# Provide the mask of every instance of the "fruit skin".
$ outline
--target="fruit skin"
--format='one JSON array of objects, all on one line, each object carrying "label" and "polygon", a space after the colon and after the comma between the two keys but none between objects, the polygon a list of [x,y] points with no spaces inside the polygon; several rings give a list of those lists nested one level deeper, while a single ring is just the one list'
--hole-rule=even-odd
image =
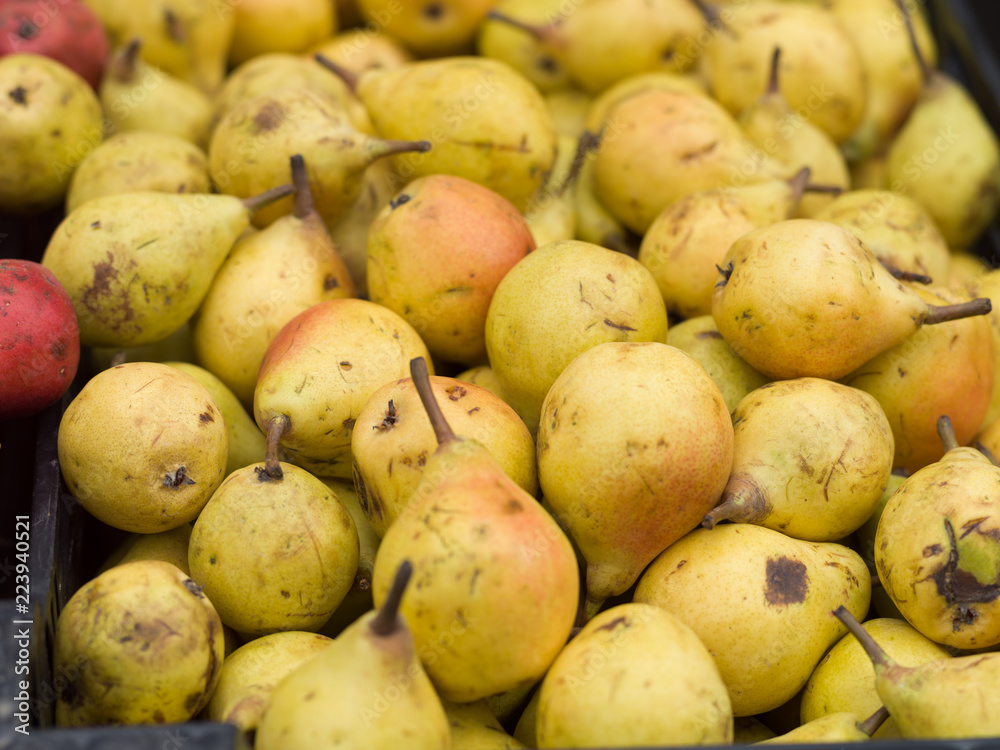
[{"label": "fruit skin", "polygon": [[76,0],[59,0],[58,5],[50,0],[5,0],[0,10],[0,57],[14,53],[27,53],[43,55],[61,63],[75,72],[96,89],[99,83],[109,53],[109,43],[103,27],[91,9],[85,4]]},{"label": "fruit skin", "polygon": [[0,395],[0,422],[33,415],[58,400],[70,385],[76,373],[80,355],[79,330],[76,315],[69,296],[52,273],[38,263],[17,259],[0,259]]}]

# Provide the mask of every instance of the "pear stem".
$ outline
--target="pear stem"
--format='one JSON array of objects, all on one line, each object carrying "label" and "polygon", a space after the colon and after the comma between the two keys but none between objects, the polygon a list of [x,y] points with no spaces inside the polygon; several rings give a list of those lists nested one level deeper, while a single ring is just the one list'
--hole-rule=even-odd
[{"label": "pear stem", "polygon": [[873,589],[877,588],[881,588],[883,585],[877,573],[870,573],[870,587]]},{"label": "pear stem", "polygon": [[721,23],[721,17],[718,8],[717,8],[704,0],[691,0],[692,4],[700,11],[709,25]]},{"label": "pear stem", "polygon": [[139,54],[142,46],[142,39],[136,38],[131,40],[114,61],[112,71],[116,79],[121,82],[128,82],[134,77],[139,58]]},{"label": "pear stem", "polygon": [[922,80],[925,86],[930,82],[933,75],[933,72],[919,46],[914,27],[910,13],[903,0],[896,0],[896,5],[903,18],[912,49],[921,71]]},{"label": "pear stem", "polygon": [[591,151],[600,143],[600,134],[596,135],[589,131],[585,130],[581,135],[578,141],[576,150],[569,170],[566,177],[555,193],[555,197],[561,197],[565,192],[578,178],[587,155]]},{"label": "pear stem", "polygon": [[890,715],[888,710],[884,705],[879,707],[872,715],[857,724],[859,730],[870,737],[883,725]]},{"label": "pear stem", "polygon": [[304,219],[315,211],[315,208],[304,160],[301,154],[296,154],[290,157],[291,176],[294,189],[294,216],[299,219]]},{"label": "pear stem", "polygon": [[902,270],[884,260],[878,259],[881,264],[892,276],[898,280],[919,283],[924,285],[933,283],[933,279],[929,276]]},{"label": "pear stem", "polygon": [[841,604],[833,613],[841,622],[856,638],[876,667],[887,668],[895,666],[895,662],[891,659],[851,613]]},{"label": "pear stem", "polygon": [[844,191],[843,187],[835,185],[829,185],[813,183],[808,183],[803,189],[803,193],[824,194],[829,194],[835,196],[835,197],[841,195]]},{"label": "pear stem", "polygon": [[395,154],[413,152],[425,153],[431,150],[432,144],[428,141],[382,140],[377,140],[380,145],[379,152],[379,158]]},{"label": "pear stem", "polygon": [[352,93],[357,94],[358,85],[361,76],[354,72],[334,62],[320,53],[316,53],[313,58],[320,64],[338,76],[345,83]]},{"label": "pear stem", "polygon": [[992,308],[991,300],[987,298],[976,298],[969,301],[952,305],[940,306],[928,305],[928,311],[923,323],[929,325],[981,315],[985,315],[991,312]]},{"label": "pear stem", "polygon": [[584,604],[584,623],[589,622],[593,617],[597,615],[604,603],[605,599],[593,599],[588,591]]},{"label": "pear stem", "polygon": [[127,352],[124,350],[119,350],[113,354],[110,360],[109,367],[115,367],[121,365],[125,363],[127,359]]},{"label": "pear stem", "polygon": [[937,431],[942,444],[946,452],[960,447],[950,418],[946,415],[940,415],[937,421]]},{"label": "pear stem", "polygon": [[411,360],[410,365],[411,376],[419,396],[434,430],[439,446],[455,440],[456,436],[445,418],[433,394],[426,362],[422,356]]},{"label": "pear stem", "polygon": [[706,514],[701,522],[701,526],[706,529],[711,530],[721,521],[729,519],[730,513],[733,509],[733,505],[727,500],[718,505]]},{"label": "pear stem", "polygon": [[781,54],[781,46],[776,46],[773,51],[772,56],[768,84],[766,92],[767,95],[775,95],[780,94],[779,73],[779,65]]},{"label": "pear stem", "polygon": [[404,560],[398,568],[387,598],[376,615],[371,621],[369,627],[374,634],[383,637],[393,634],[399,625],[398,614],[402,598],[413,571],[412,563],[408,560]]},{"label": "pear stem", "polygon": [[791,190],[794,204],[797,207],[805,190],[808,185],[808,181],[811,174],[811,169],[807,166],[802,168],[797,172],[787,182]]},{"label": "pear stem", "polygon": [[529,34],[537,41],[541,43],[550,43],[552,34],[553,25],[541,25],[528,23],[511,17],[499,11],[492,10],[487,14],[487,18],[496,21],[506,24],[523,31]]},{"label": "pear stem", "polygon": [[241,200],[242,203],[252,214],[264,207],[282,198],[292,194],[294,190],[292,183],[285,183],[285,184],[272,188],[257,195],[248,197]]},{"label": "pear stem", "polygon": [[283,471],[280,466],[278,454],[280,440],[287,432],[290,427],[290,418],[286,415],[279,415],[271,418],[268,423],[266,435],[265,458],[265,474],[273,480],[281,480],[283,476]]}]

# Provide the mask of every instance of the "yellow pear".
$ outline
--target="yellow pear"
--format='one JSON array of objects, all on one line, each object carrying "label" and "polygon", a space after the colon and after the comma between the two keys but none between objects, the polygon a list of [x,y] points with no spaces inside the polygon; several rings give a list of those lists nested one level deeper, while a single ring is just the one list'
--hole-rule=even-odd
[{"label": "yellow pear", "polygon": [[477,32],[495,0],[442,0],[431,3],[402,3],[391,0],[356,0],[356,4],[368,26],[372,25],[399,42],[412,53],[422,58],[436,58],[471,53]]},{"label": "yellow pear", "polygon": [[307,52],[310,60],[315,54],[319,54],[343,67],[356,73],[360,73],[370,68],[395,68],[412,61],[413,57],[401,44],[375,27],[348,28],[348,24],[343,24],[344,30],[316,45]]},{"label": "yellow pear", "polygon": [[590,96],[574,88],[561,88],[546,93],[545,98],[546,105],[552,117],[555,128],[559,135],[578,139],[586,128],[585,122],[593,101]]},{"label": "yellow pear", "polygon": [[479,28],[476,45],[480,55],[506,62],[532,82],[543,93],[566,90],[571,84],[570,74],[560,60],[532,30],[560,16],[561,0],[501,0],[496,3]]},{"label": "yellow pear", "polygon": [[490,709],[485,700],[470,703],[455,703],[448,701],[442,701],[449,722],[453,747],[468,750],[516,750],[527,746],[508,735]]},{"label": "yellow pear", "polygon": [[888,714],[883,707],[867,721],[861,721],[855,713],[849,712],[831,713],[805,723],[799,727],[779,736],[756,743],[761,745],[848,742],[862,742],[872,737],[875,730],[887,718]]},{"label": "yellow pear", "polygon": [[159,560],[173,564],[186,575],[190,575],[187,561],[189,544],[192,527],[189,522],[172,529],[150,534],[130,534],[108,558],[99,572],[104,572],[112,567],[136,560]]},{"label": "yellow pear", "polygon": [[[993,336],[994,366],[994,377],[989,406],[979,428],[981,434],[1000,419],[1000,310],[992,310],[988,316]],[[988,271],[969,284],[969,292],[979,296],[1000,300],[1000,272],[994,271]],[[991,450],[995,446],[989,445]]]},{"label": "yellow pear", "polygon": [[236,66],[252,58],[270,53],[284,53],[301,52],[333,34],[337,27],[336,4],[327,0],[240,0],[233,3],[234,27],[228,54],[229,66]]},{"label": "yellow pear", "polygon": [[492,369],[487,365],[481,365],[462,372],[455,376],[455,379],[471,383],[488,391],[502,400],[506,403],[507,399],[500,383]]}]

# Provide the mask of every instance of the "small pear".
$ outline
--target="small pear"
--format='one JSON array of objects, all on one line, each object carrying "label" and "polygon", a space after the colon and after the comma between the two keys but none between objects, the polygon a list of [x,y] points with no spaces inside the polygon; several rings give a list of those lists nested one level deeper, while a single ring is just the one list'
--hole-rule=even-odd
[{"label": "small pear", "polygon": [[762,525],[806,541],[831,542],[851,534],[869,518],[888,482],[893,460],[893,438],[891,428],[878,402],[868,393],[820,378],[800,378],[767,384],[747,395],[732,413],[735,435],[733,466],[720,503],[705,516],[702,525],[711,530],[721,519]]},{"label": "small pear", "polygon": [[280,218],[260,231],[238,240],[216,275],[201,305],[192,330],[193,341],[199,362],[227,385],[244,404],[251,405],[259,367],[264,354],[277,332],[292,318],[318,302],[356,296],[356,290],[349,272],[330,238],[324,222],[314,206],[305,162],[301,155],[293,155],[290,160],[292,182],[295,188],[293,212]]},{"label": "small pear", "polygon": [[1000,644],[1000,494],[995,488],[1000,484],[1000,470],[977,450],[959,446],[946,416],[938,420],[942,439],[947,451],[941,460],[913,473],[889,499],[880,519],[875,541],[875,563],[884,588],[909,623],[928,638],[945,645],[965,650]]},{"label": "small pear", "polygon": [[729,695],[715,662],[694,631],[671,613],[650,604],[626,603],[602,612],[589,622],[559,654],[541,685],[536,728],[538,748],[732,744],[733,718]]},{"label": "small pear", "polygon": [[115,528],[141,533],[162,532],[194,520],[224,478],[228,455],[228,432],[219,408],[205,387],[190,375],[163,364],[136,362],[115,366],[92,377],[63,413],[58,432],[59,465],[70,493],[94,516]]},{"label": "small pear", "polygon": [[[437,440],[412,379],[403,379],[386,384],[371,397],[359,413],[352,437],[351,451],[354,458],[354,481],[365,513],[380,537],[405,510],[422,477],[427,460],[437,447]],[[482,443],[506,474],[530,495],[536,495],[538,488],[534,442],[527,428],[511,407],[494,395],[476,386],[462,383],[455,379],[435,376],[431,380],[431,386],[445,416],[459,433]]]},{"label": "small pear", "polygon": [[[856,716],[869,716],[883,705],[875,688],[875,674],[870,661],[856,638],[847,634],[826,654],[817,666],[804,689],[801,706],[801,719],[804,724],[828,715],[847,711]],[[903,620],[891,618],[880,618],[866,621],[862,626],[880,646],[903,666],[915,667],[930,661],[949,658],[950,654],[942,647],[923,636]],[[878,738],[899,737],[899,729],[894,719],[890,718],[871,736]]]},{"label": "small pear", "polygon": [[455,703],[443,700],[443,706],[448,717],[451,733],[452,747],[467,750],[516,750],[527,746],[507,734],[484,700],[470,703]]},{"label": "small pear", "polygon": [[1000,733],[1000,715],[990,709],[990,701],[1000,692],[1000,654],[975,655],[932,661],[916,667],[905,667],[895,662],[861,626],[851,612],[841,606],[834,613],[861,643],[874,665],[876,690],[905,738],[958,739],[976,737],[994,737]]},{"label": "small pear", "polygon": [[[502,280],[493,295],[486,321],[486,345],[490,363],[512,406],[533,433],[537,431],[543,401],[554,380],[577,355],[598,344],[615,341],[665,341],[668,324],[663,300],[651,274],[633,258],[582,241],[565,241],[542,246],[522,259]],[[536,293],[543,284],[547,291],[544,296]]]},{"label": "small pear", "polygon": [[184,325],[197,309],[238,236],[247,227],[254,209],[291,191],[291,185],[285,185],[244,201],[229,196],[137,192],[99,197],[82,204],[59,224],[49,241],[41,262],[57,277],[71,297],[79,319],[81,345],[129,347],[161,341]]},{"label": "small pear", "polygon": [[356,0],[356,4],[367,24],[366,29],[373,26],[400,43],[413,54],[422,58],[439,58],[471,53],[476,34],[495,0],[440,0],[430,3],[401,3],[390,0]]},{"label": "small pear", "polygon": [[477,49],[480,55],[504,61],[528,79],[543,93],[566,90],[571,84],[570,74],[560,60],[558,55],[548,48],[544,41],[531,32],[534,23],[540,26],[560,16],[561,0],[502,0],[496,3],[480,27],[477,39]]},{"label": "small pear", "polygon": [[113,567],[137,560],[160,560],[174,565],[186,575],[190,575],[188,564],[188,555],[189,543],[192,527],[190,523],[186,523],[166,531],[148,534],[130,534],[109,557],[101,568],[100,573]]},{"label": "small pear", "polygon": [[810,376],[837,380],[913,334],[923,326],[990,312],[990,300],[983,298],[957,305],[930,306],[913,290],[903,286],[875,258],[871,251],[847,230],[828,222],[799,219],[780,222],[748,233],[736,240],[726,255],[714,293],[712,313],[721,334],[746,361],[761,372],[778,380]]},{"label": "small pear", "polygon": [[[746,524],[726,524],[713,530],[697,529],[663,551],[640,578],[633,601],[658,604],[692,628],[711,653],[730,692],[734,716],[748,716],[775,709],[790,699],[803,687],[822,656],[846,631],[829,613],[831,605],[843,604],[863,618],[870,602],[870,577],[863,561],[855,552],[838,544],[803,542],[763,527]],[[741,612],[738,620],[733,619],[733,612]]]},{"label": "small pear", "polygon": [[597,198],[594,192],[593,168],[595,155],[589,151],[584,158],[574,188],[573,195],[576,220],[575,239],[610,249],[633,257],[637,256],[640,238],[625,227]]},{"label": "small pear", "polygon": [[755,370],[737,355],[721,336],[710,314],[683,321],[671,327],[667,332],[666,343],[683,351],[704,367],[722,394],[727,409],[731,413],[746,395],[769,382],[768,378]]},{"label": "small pear", "polygon": [[544,497],[586,559],[588,617],[596,613],[606,598],[624,593],[661,551],[693,529],[718,500],[732,468],[733,428],[723,397],[704,369],[688,355],[661,342],[602,343],[578,355],[554,381],[543,403],[537,441],[539,479]]},{"label": "small pear", "polygon": [[480,442],[456,437],[446,422],[434,396],[423,361],[412,362],[412,376],[439,441],[439,448],[428,458],[423,475],[405,513],[399,516],[383,537],[376,560],[373,583],[374,601],[380,607],[389,593],[391,574],[405,560],[412,560],[418,585],[407,594],[403,607],[428,672],[442,698],[465,703],[536,681],[544,674],[569,637],[579,604],[579,572],[572,545],[549,514],[503,472]]},{"label": "small pear", "polygon": [[537,727],[537,713],[540,696],[540,689],[536,688],[529,701],[518,720],[512,735],[527,747],[538,748],[536,729]]},{"label": "small pear", "polygon": [[184,139],[203,149],[207,146],[212,110],[212,103],[201,90],[144,61],[141,55],[142,39],[134,39],[126,46],[116,51],[109,61],[99,89],[99,96],[106,115],[117,132],[151,131],[171,134]]},{"label": "small pear", "polygon": [[782,735],[759,742],[754,744],[769,745],[837,742],[860,742],[869,740],[875,731],[889,717],[887,712],[883,707],[865,721],[860,721],[857,715],[851,712],[830,713],[806,723]]},{"label": "small pear", "polygon": [[336,4],[327,0],[241,0],[231,6],[234,17],[233,35],[228,52],[229,66],[236,66],[249,60],[266,54],[301,52],[333,34],[337,27]]},{"label": "small pear", "polygon": [[415,750],[451,750],[448,718],[419,660],[413,635],[399,612],[399,605],[413,569],[407,561],[398,570],[390,593],[379,611],[364,615],[324,650],[295,669],[274,688],[259,723],[255,739],[255,750],[318,750],[335,747],[375,750],[395,750],[403,747]]}]

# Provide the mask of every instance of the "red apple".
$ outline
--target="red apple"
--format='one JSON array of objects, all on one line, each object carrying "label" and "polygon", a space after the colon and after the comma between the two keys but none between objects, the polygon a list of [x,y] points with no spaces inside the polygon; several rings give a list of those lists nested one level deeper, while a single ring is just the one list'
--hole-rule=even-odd
[{"label": "red apple", "polygon": [[0,56],[17,53],[31,53],[47,56],[65,65],[82,77],[96,90],[102,76],[109,50],[109,44],[103,26],[90,8],[78,0],[0,0]]},{"label": "red apple", "polygon": [[0,259],[0,421],[33,415],[58,400],[70,385],[77,371],[80,351],[78,322],[70,297],[52,273],[38,263],[17,259]]}]

